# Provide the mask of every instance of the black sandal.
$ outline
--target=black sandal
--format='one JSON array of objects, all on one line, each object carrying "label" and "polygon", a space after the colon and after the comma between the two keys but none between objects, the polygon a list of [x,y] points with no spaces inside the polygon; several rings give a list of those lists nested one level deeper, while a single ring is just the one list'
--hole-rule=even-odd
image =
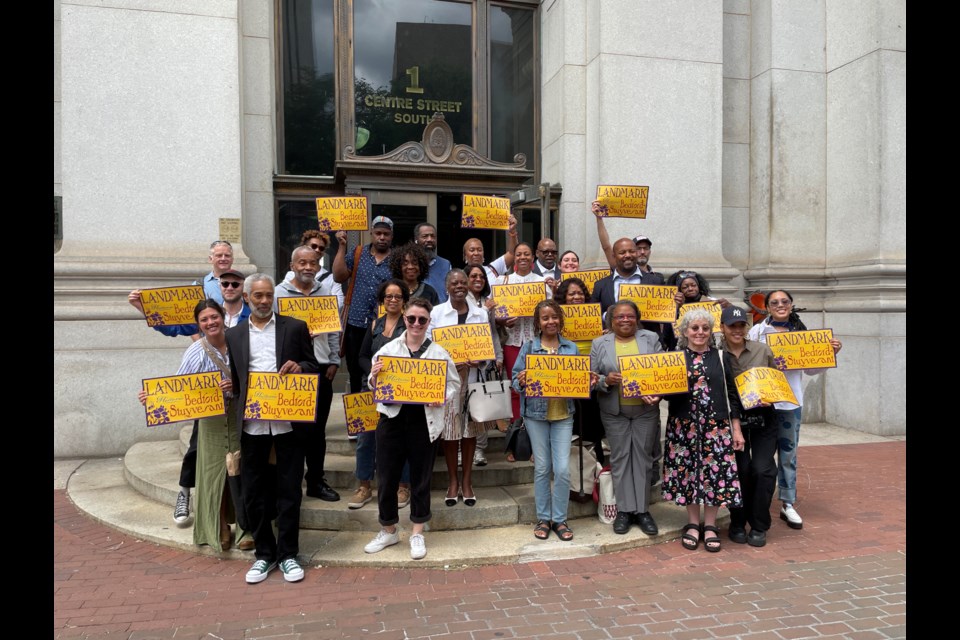
[{"label": "black sandal", "polygon": [[[721,549],[721,544],[720,531],[716,526],[710,525],[703,525],[702,529],[704,533],[703,541],[705,549],[709,552],[719,552]],[[716,534],[715,537],[707,538],[704,534],[709,531]]]},{"label": "black sandal", "polygon": [[562,541],[569,541],[573,539],[574,535],[572,530],[565,521],[558,523],[553,523],[551,528]]},{"label": "black sandal", "polygon": [[542,540],[546,540],[549,536],[551,529],[550,525],[546,522],[541,520],[537,522],[534,531],[534,535],[537,539]]},{"label": "black sandal", "polygon": [[[702,533],[700,524],[696,523],[689,523],[682,528],[681,545],[688,550],[695,550],[698,548],[700,537]],[[686,532],[690,530],[693,530],[697,532],[696,536]]]}]

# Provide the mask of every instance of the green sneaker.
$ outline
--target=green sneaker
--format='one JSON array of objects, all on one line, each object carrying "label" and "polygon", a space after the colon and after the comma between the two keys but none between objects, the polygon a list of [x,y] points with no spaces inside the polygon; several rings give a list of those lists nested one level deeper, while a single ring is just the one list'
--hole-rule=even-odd
[{"label": "green sneaker", "polygon": [[289,582],[294,582],[302,580],[304,577],[304,571],[293,557],[288,559],[281,561],[279,566],[283,574],[284,579]]},{"label": "green sneaker", "polygon": [[268,576],[269,572],[277,567],[277,562],[268,562],[264,560],[257,560],[246,574],[246,582],[250,584],[255,584],[264,581]]}]

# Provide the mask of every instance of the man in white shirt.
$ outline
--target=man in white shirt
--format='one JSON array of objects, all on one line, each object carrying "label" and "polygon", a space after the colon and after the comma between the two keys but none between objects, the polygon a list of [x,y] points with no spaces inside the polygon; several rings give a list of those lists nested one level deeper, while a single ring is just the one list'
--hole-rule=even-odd
[{"label": "man in white shirt", "polygon": [[[281,374],[319,373],[307,324],[294,318],[276,315],[273,311],[275,288],[273,278],[258,272],[245,279],[243,296],[251,309],[251,316],[226,333],[235,396],[236,424],[241,425],[241,472],[245,505],[251,530],[254,536],[256,561],[246,575],[246,583],[257,583],[266,579],[270,571],[279,565],[286,581],[296,582],[305,575],[296,558],[299,551],[299,527],[304,465],[304,425],[280,421],[244,420],[249,372],[273,372]],[[275,510],[278,535],[274,536],[270,520]],[[276,453],[276,469],[268,463],[272,447]]]}]

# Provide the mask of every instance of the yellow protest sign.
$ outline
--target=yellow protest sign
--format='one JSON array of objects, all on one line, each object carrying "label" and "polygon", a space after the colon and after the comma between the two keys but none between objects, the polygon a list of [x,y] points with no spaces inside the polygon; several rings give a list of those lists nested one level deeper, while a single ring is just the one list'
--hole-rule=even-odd
[{"label": "yellow protest sign", "polygon": [[590,270],[562,273],[560,277],[561,282],[567,279],[574,278],[578,278],[584,282],[588,289],[587,294],[588,298],[591,294],[596,282],[605,277],[610,275],[611,271],[607,269],[598,269],[594,270]]},{"label": "yellow protest sign", "polygon": [[782,371],[767,367],[758,367],[749,369],[735,378],[735,383],[744,409],[751,409],[763,403],[787,402],[798,405],[797,399],[785,377]]},{"label": "yellow protest sign", "polygon": [[397,404],[433,404],[445,402],[447,360],[382,356],[377,361],[382,362],[383,366],[376,378],[376,385],[373,391],[374,402],[385,402]]},{"label": "yellow protest sign", "polygon": [[225,414],[226,410],[223,392],[219,386],[222,376],[219,371],[203,373],[143,379],[142,386],[147,395],[145,406],[147,426],[154,426],[186,420],[192,420]]},{"label": "yellow protest sign", "polygon": [[591,340],[601,335],[603,330],[602,323],[601,305],[597,303],[583,303],[585,304],[561,305],[563,316],[563,328],[561,334],[564,338],[573,341]]},{"label": "yellow protest sign", "polygon": [[590,357],[575,355],[540,355],[528,354],[525,361],[526,378],[524,392],[527,398],[590,398]]},{"label": "yellow protest sign", "polygon": [[348,435],[357,435],[364,432],[375,431],[380,415],[377,411],[373,398],[373,393],[369,391],[351,394],[346,394],[342,397],[345,414]]},{"label": "yellow protest sign", "polygon": [[316,197],[316,205],[319,229],[323,231],[354,230],[366,230],[368,226],[367,212],[368,208],[366,196],[349,196],[347,197]]},{"label": "yellow protest sign", "polygon": [[837,367],[835,353],[829,341],[833,339],[832,329],[815,330],[769,333],[765,335],[767,343],[774,355],[777,368],[781,370],[790,370],[820,368],[833,368]]},{"label": "yellow protest sign", "polygon": [[316,416],[319,374],[284,374],[257,372],[249,372],[246,403],[243,416],[245,420],[259,420],[309,422],[315,421]]},{"label": "yellow protest sign", "polygon": [[454,362],[458,364],[470,361],[478,361],[495,360],[495,354],[490,326],[487,322],[454,325],[446,327],[436,327],[431,330],[432,340],[444,348],[450,355]]},{"label": "yellow protest sign", "polygon": [[721,324],[721,316],[722,310],[718,302],[696,302],[694,303],[687,303],[680,306],[676,320],[673,327],[675,334],[678,338],[681,334],[679,328],[680,323],[685,314],[695,309],[703,309],[711,313],[713,317],[713,332],[718,333],[722,331]]},{"label": "yellow protest sign", "polygon": [[307,323],[311,334],[341,332],[338,302],[336,296],[298,296],[296,297],[283,297],[277,298],[278,310],[279,314],[296,318]]},{"label": "yellow protest sign", "polygon": [[509,198],[463,194],[462,203],[461,228],[468,228],[499,229],[506,230],[509,226],[510,202]]},{"label": "yellow protest sign", "polygon": [[677,288],[673,286],[632,284],[624,283],[619,286],[619,300],[627,299],[633,301],[640,311],[640,320],[646,322],[654,322],[673,323],[677,316],[677,306],[674,298]]},{"label": "yellow protest sign", "polygon": [[496,318],[532,317],[537,304],[546,298],[546,285],[543,281],[517,284],[492,285],[492,295],[496,304],[494,308]]},{"label": "yellow protest sign", "polygon": [[598,185],[596,198],[601,204],[601,217],[608,217],[639,218],[645,220],[649,186],[610,185]]},{"label": "yellow protest sign", "polygon": [[689,391],[685,353],[680,351],[623,356],[618,356],[618,364],[622,378],[621,383],[621,395],[625,398],[638,398],[642,396],[663,395],[685,393]]},{"label": "yellow protest sign", "polygon": [[157,288],[141,290],[141,300],[145,317],[149,327],[172,325],[196,324],[193,312],[198,302],[206,298],[203,287],[198,285]]}]

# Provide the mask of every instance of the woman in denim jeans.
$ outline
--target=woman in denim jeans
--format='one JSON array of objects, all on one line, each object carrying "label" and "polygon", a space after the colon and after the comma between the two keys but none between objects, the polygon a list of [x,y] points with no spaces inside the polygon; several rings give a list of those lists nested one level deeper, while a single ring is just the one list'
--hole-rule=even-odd
[{"label": "woman in denim jeans", "polygon": [[[802,529],[803,521],[793,505],[796,499],[797,452],[803,400],[802,374],[815,375],[823,373],[826,369],[784,370],[786,378],[800,406],[787,402],[774,403],[774,410],[778,433],[778,474],[779,496],[782,503],[780,516],[791,529]],[[768,316],[749,330],[748,339],[766,343],[766,335],[773,332],[800,331],[807,329],[794,309],[792,295],[784,290],[774,290],[767,293],[765,301]],[[830,344],[836,354],[843,347],[839,340],[833,339]]]},{"label": "woman in denim jeans", "polygon": [[[573,540],[573,532],[566,522],[570,486],[569,465],[574,409],[573,399],[559,399],[527,398],[524,391],[526,384],[525,358],[528,354],[580,355],[576,344],[559,336],[563,326],[563,312],[558,302],[543,299],[536,307],[534,313],[534,327],[535,337],[523,343],[513,368],[513,387],[520,395],[520,411],[533,448],[535,501],[538,520],[534,530],[535,537],[542,540],[547,538],[552,529],[563,542]],[[596,374],[591,373],[591,387],[596,383]],[[553,474],[553,487],[551,492],[550,479],[551,470]]]}]

